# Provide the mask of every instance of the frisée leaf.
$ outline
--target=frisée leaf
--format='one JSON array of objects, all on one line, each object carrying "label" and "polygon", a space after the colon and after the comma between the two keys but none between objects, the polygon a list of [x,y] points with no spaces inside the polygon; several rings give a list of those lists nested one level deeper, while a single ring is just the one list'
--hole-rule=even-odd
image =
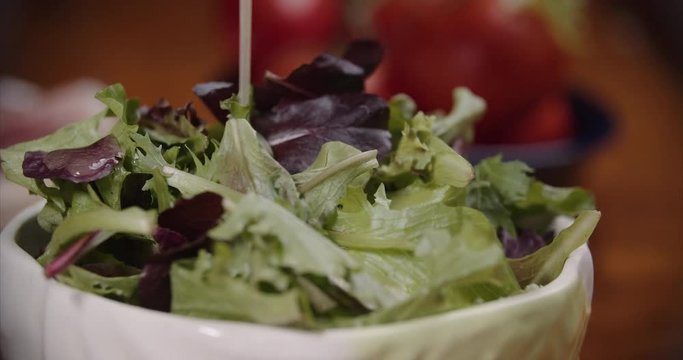
[{"label": "fris\u00e9e leaf", "polygon": [[221,253],[213,254],[201,252],[195,261],[183,261],[175,263],[171,269],[173,298],[171,312],[179,314],[207,318],[249,321],[266,324],[281,325],[296,323],[303,318],[299,305],[300,293],[295,289],[280,293],[265,293],[247,283],[233,278],[224,273],[220,265],[230,259],[220,259]]},{"label": "fris\u00e9e leaf", "polygon": [[310,209],[310,217],[317,219],[324,219],[331,215],[337,207],[339,199],[343,197],[348,187],[353,186],[363,187],[370,178],[371,171],[378,167],[375,150],[365,152],[361,152],[353,147],[340,142],[331,142],[324,144],[316,160],[304,171],[292,176],[299,190]]},{"label": "fris\u00e9e leaf", "polygon": [[382,182],[394,185],[397,189],[406,186],[418,179],[433,183],[437,185],[448,185],[456,187],[465,187],[474,176],[473,168],[470,163],[457,153],[448,145],[431,132],[434,118],[419,112],[404,125],[401,137],[394,152],[391,156],[389,163],[380,168],[377,175]]},{"label": "fris\u00e9e leaf", "polygon": [[201,175],[206,178],[226,186],[238,192],[245,193],[253,192],[270,199],[280,197],[294,203],[298,197],[298,192],[290,174],[275,160],[271,156],[258,139],[257,134],[245,119],[234,118],[226,123],[224,134],[218,149],[212,156],[208,164],[204,164],[205,171]]}]

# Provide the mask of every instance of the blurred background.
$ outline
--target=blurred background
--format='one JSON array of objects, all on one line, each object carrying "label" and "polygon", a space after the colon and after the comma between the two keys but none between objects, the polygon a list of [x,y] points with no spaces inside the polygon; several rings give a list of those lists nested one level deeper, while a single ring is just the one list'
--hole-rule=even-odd
[{"label": "blurred background", "polygon": [[[594,191],[603,217],[590,244],[595,261],[595,289],[592,316],[581,358],[586,359],[683,359],[683,198],[683,25],[683,2],[666,0],[421,0],[254,0],[253,79],[258,83],[266,69],[282,76],[322,51],[339,52],[350,39],[360,37],[380,38],[386,48],[384,63],[367,83],[368,90],[386,96],[400,91],[412,95],[424,110],[450,109],[452,87],[465,84],[487,99],[490,111],[478,125],[476,143],[465,150],[472,159],[501,151],[509,158],[521,158],[539,169],[537,174],[555,185],[577,184]],[[2,0],[0,14],[0,147],[39,136],[69,121],[77,120],[100,109],[91,96],[106,83],[120,82],[144,103],[151,104],[163,96],[177,107],[193,99],[191,87],[201,81],[237,78],[237,0],[175,1]],[[32,199],[3,179],[0,183],[0,221],[2,225]],[[205,119],[211,116],[195,101]]]}]

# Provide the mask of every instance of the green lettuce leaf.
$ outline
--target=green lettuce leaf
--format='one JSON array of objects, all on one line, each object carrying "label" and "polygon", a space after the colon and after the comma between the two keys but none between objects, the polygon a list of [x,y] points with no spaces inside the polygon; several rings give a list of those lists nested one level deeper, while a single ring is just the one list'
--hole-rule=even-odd
[{"label": "green lettuce leaf", "polygon": [[484,215],[473,209],[457,207],[449,225],[438,230],[425,229],[418,245],[413,253],[402,253],[383,251],[352,251],[352,255],[363,264],[363,271],[352,276],[352,293],[358,296],[369,307],[377,310],[353,321],[364,325],[403,320],[469,306],[512,294],[521,290],[508,263],[494,230]]},{"label": "green lettuce leaf", "polygon": [[396,210],[408,208],[415,206],[419,206],[428,205],[436,203],[443,203],[450,206],[460,206],[464,205],[464,193],[463,189],[453,187],[446,185],[436,185],[433,183],[425,183],[420,180],[416,181],[405,187],[389,193],[387,195],[391,201],[391,208]]},{"label": "green lettuce leaf", "polygon": [[303,316],[300,307],[300,294],[298,290],[294,289],[278,293],[263,292],[259,288],[232,277],[220,265],[230,260],[221,259],[221,252],[213,255],[202,250],[196,260],[174,262],[171,269],[172,303],[171,312],[184,315],[208,318],[247,321],[266,324],[279,325],[293,324],[302,320]]},{"label": "green lettuce leaf", "polygon": [[137,124],[138,118],[137,110],[139,106],[139,101],[136,99],[129,99],[123,86],[119,83],[108,86],[97,92],[95,98],[99,100],[109,108],[109,113],[115,116],[126,124],[129,125]]},{"label": "green lettuce leaf", "polygon": [[312,219],[326,218],[336,210],[339,199],[343,197],[349,185],[363,187],[370,178],[371,171],[379,166],[376,158],[377,150],[362,152],[349,145],[339,142],[330,142],[324,144],[316,160],[304,171],[293,176],[295,182],[299,191],[308,205]]},{"label": "green lettuce leaf", "polygon": [[422,113],[418,113],[405,124],[402,136],[395,150],[392,154],[389,163],[380,167],[377,176],[382,182],[391,184],[398,188],[406,186],[418,179],[426,181],[431,181],[438,185],[448,185],[456,187],[465,187],[474,176],[473,169],[469,162],[459,155],[448,145],[431,132],[434,117],[427,116]]},{"label": "green lettuce leaf", "polygon": [[376,251],[350,250],[349,252],[362,267],[361,271],[354,272],[351,276],[351,293],[355,296],[369,309],[375,310],[389,308],[404,302],[414,295],[427,288],[429,281],[429,275],[424,263],[411,252],[399,251]]},{"label": "green lettuce leaf", "polygon": [[112,299],[127,303],[131,302],[133,297],[136,292],[140,278],[140,274],[128,276],[105,277],[89,271],[78,266],[70,266],[67,270],[58,276],[58,280],[68,285],[86,292],[92,293]]},{"label": "green lettuce leaf", "polygon": [[253,99],[250,99],[249,105],[241,105],[238,94],[233,94],[230,98],[220,101],[220,108],[229,112],[231,118],[236,118],[248,120],[251,114],[253,103]]},{"label": "green lettuce leaf", "polygon": [[102,200],[92,184],[75,184],[68,181],[60,180],[55,180],[53,188],[50,188],[50,198],[39,215],[38,220],[40,225],[47,231],[52,232],[66,217],[85,212],[102,207],[107,206]]},{"label": "green lettuce leaf", "polygon": [[252,238],[245,237],[231,241],[229,246],[227,242],[216,242],[213,247],[214,261],[215,267],[222,270],[230,277],[242,279],[252,285],[257,286],[265,284],[270,288],[280,292],[287,290],[291,286],[292,278],[281,269],[271,262],[273,251],[277,252],[277,249],[273,249],[267,242],[256,241]]},{"label": "green lettuce leaf", "polygon": [[45,189],[43,180],[28,178],[23,175],[23,169],[22,165],[24,158],[24,154],[28,151],[43,151],[47,152],[67,148],[75,148],[84,147],[93,143],[103,136],[98,132],[102,120],[106,114],[106,110],[82,121],[71,124],[64,127],[51,134],[38,139],[18,144],[5,149],[0,150],[0,157],[2,160],[2,169],[7,179],[26,188],[32,193],[47,199],[51,198]]},{"label": "green lettuce leaf", "polygon": [[433,124],[432,132],[448,144],[453,143],[457,138],[469,143],[474,140],[474,123],[484,115],[486,108],[486,102],[480,97],[472,93],[468,88],[458,87],[453,90],[453,106],[449,114],[437,117]]},{"label": "green lettuce leaf", "polygon": [[362,189],[356,188],[350,188],[347,194],[340,203],[341,207],[338,212],[336,221],[326,228],[331,239],[346,248],[368,250],[375,249],[409,251],[413,251],[421,240],[424,232],[430,230],[446,229],[456,221],[460,213],[458,208],[448,206],[442,202],[435,202],[424,204],[416,203],[412,206],[403,205],[400,209],[394,208],[391,200],[387,198],[384,186],[381,184],[374,196],[375,202],[371,205]]},{"label": "green lettuce leaf", "polygon": [[[451,110],[448,114],[434,114],[435,118],[432,127],[431,132],[443,140],[446,144],[451,144],[458,139],[468,143],[472,142],[474,138],[474,123],[480,119],[484,114],[486,109],[486,102],[480,97],[471,92],[468,88],[462,87],[458,87],[453,90],[453,104]],[[388,128],[395,143],[401,138],[404,127],[415,115],[417,111],[416,105],[412,98],[405,94],[399,94],[392,97],[389,102],[390,116],[388,124]]]},{"label": "green lettuce leaf", "polygon": [[[146,191],[150,191],[157,205],[158,211],[169,209],[178,198],[171,193],[164,169],[172,168],[175,169],[172,164],[169,164],[164,156],[163,148],[154,144],[149,135],[132,134],[131,138],[135,146],[135,154],[131,163],[134,172],[139,173],[148,174],[152,177],[144,183],[142,190]],[[181,192],[181,194],[189,197],[196,194]],[[176,171],[182,172],[180,169]]]},{"label": "green lettuce leaf", "polygon": [[542,207],[553,213],[569,216],[575,216],[584,210],[590,210],[595,208],[595,202],[592,194],[584,189],[577,187],[554,187],[543,183],[539,181],[532,181],[526,198],[515,203],[516,207],[522,209],[534,207]]},{"label": "green lettuce leaf", "polygon": [[154,144],[148,134],[140,135],[142,134],[132,134],[131,137],[135,146],[135,155],[131,163],[133,171],[142,173],[151,174],[154,170],[168,166],[172,166],[172,164],[168,163],[163,153],[164,153],[162,146]]},{"label": "green lettuce leaf", "polygon": [[138,129],[137,123],[139,119],[137,111],[139,104],[138,99],[129,99],[126,94],[125,90],[121,84],[113,84],[103,89],[96,93],[95,97],[108,107],[107,116],[115,116],[118,120],[111,129],[110,134],[116,138],[119,145],[126,155],[126,157],[132,156],[134,152],[134,145],[130,136],[136,133]]},{"label": "green lettuce leaf", "polygon": [[390,113],[388,124],[388,129],[392,136],[394,143],[397,143],[400,138],[406,123],[412,119],[417,110],[416,105],[412,98],[405,94],[397,94],[391,98],[388,104]]},{"label": "green lettuce leaf", "polygon": [[286,209],[269,200],[254,194],[247,194],[236,204],[234,210],[226,218],[224,222],[209,232],[210,237],[219,241],[233,241],[238,237],[248,237],[257,242],[266,242],[268,251],[272,252],[271,263],[280,267],[286,267],[298,274],[312,274],[326,277],[334,284],[342,284],[346,282],[345,278],[349,270],[357,266],[354,260],[342,249]]},{"label": "green lettuce leaf", "polygon": [[485,214],[494,227],[500,227],[513,236],[516,236],[516,228],[512,218],[512,211],[506,206],[504,197],[498,193],[492,185],[487,182],[479,181],[475,179],[466,189],[465,205],[478,210]]},{"label": "green lettuce leaf", "polygon": [[575,187],[565,188],[561,188],[550,186],[538,181],[533,181],[525,199],[516,202],[510,207],[512,212],[512,220],[518,227],[523,228],[533,229],[539,232],[545,231],[557,216],[577,216],[581,211],[595,209],[594,200],[592,194],[581,188]]},{"label": "green lettuce leaf", "polygon": [[63,221],[65,215],[64,210],[55,205],[53,201],[48,201],[45,205],[41,210],[37,216],[37,221],[40,227],[44,230],[50,233]]},{"label": "green lettuce leaf", "polygon": [[182,196],[191,197],[200,193],[208,191],[214,192],[235,201],[241,197],[240,193],[226,186],[219,184],[201,176],[190,173],[176,168],[165,159],[162,147],[154,144],[149,137],[138,134],[133,134],[130,138],[134,141],[136,148],[136,152],[132,162],[133,171],[140,173],[149,174],[154,177],[145,183],[145,189],[152,191],[155,195],[160,208],[166,207],[167,200],[174,195],[170,193],[169,186],[178,190]]},{"label": "green lettuce leaf", "polygon": [[133,234],[142,235],[151,237],[153,231],[156,227],[156,212],[152,211],[144,211],[138,208],[133,207],[119,211],[111,209],[107,207],[101,207],[73,214],[65,218],[63,222],[58,226],[52,234],[50,242],[39,259],[40,264],[45,264],[51,261],[57,255],[81,235],[98,230],[105,232]]},{"label": "green lettuce leaf", "polygon": [[540,233],[546,232],[552,221],[558,216],[576,216],[580,211],[594,209],[595,205],[592,195],[585,190],[577,187],[567,188],[554,187],[533,179],[529,174],[532,170],[525,164],[519,161],[512,161],[504,162],[500,155],[481,161],[475,168],[475,180],[466,187],[466,205],[482,211],[496,227],[502,227],[510,236],[517,237],[516,228],[532,229]]},{"label": "green lettuce leaf", "polygon": [[55,182],[56,187],[50,188],[50,197],[37,218],[39,225],[45,230],[52,233],[61,223],[65,217],[105,206],[97,193],[90,184],[74,184],[67,181],[60,180]]},{"label": "green lettuce leaf", "polygon": [[232,119],[225,124],[225,131],[219,147],[209,161],[198,175],[217,182],[238,192],[245,193],[253,192],[270,199],[280,197],[292,203],[298,200],[299,195],[291,175],[270,155],[269,151],[265,149],[256,132],[245,119]]},{"label": "green lettuce leaf", "polygon": [[586,243],[593,232],[601,216],[600,212],[593,210],[589,210],[580,212],[573,224],[558,233],[550,244],[525,257],[509,260],[511,266],[514,271],[519,282],[523,287],[532,284],[544,285],[553,280],[558,276],[562,269],[566,260],[572,251]]},{"label": "green lettuce leaf", "polygon": [[121,166],[116,166],[110,175],[96,181],[94,186],[95,186],[103,201],[106,205],[116,210],[121,210],[121,194],[125,180],[132,173]]},{"label": "green lettuce leaf", "polygon": [[[158,211],[161,212],[172,207],[177,198],[171,191],[164,175],[161,169],[154,169],[152,172],[152,177],[144,183],[142,190],[151,192],[157,204]],[[184,194],[187,195],[195,195],[193,194]]]},{"label": "green lettuce leaf", "polygon": [[505,203],[511,203],[526,199],[532,179],[528,174],[533,170],[521,161],[513,161],[503,162],[501,155],[482,160],[476,167],[476,178],[478,181],[487,182],[501,195]]}]

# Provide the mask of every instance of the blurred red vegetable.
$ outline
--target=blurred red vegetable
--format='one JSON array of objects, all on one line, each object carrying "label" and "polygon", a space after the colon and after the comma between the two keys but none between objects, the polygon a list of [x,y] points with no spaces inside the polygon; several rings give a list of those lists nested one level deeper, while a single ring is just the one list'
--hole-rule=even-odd
[{"label": "blurred red vegetable", "polygon": [[536,105],[522,117],[516,118],[506,127],[504,136],[500,140],[508,143],[527,144],[551,140],[566,139],[575,135],[574,121],[570,102],[567,95],[563,93],[555,93],[547,95],[536,103]]},{"label": "blurred red vegetable", "polygon": [[568,57],[558,45],[541,17],[529,8],[513,8],[510,3],[498,0],[426,0],[417,2],[412,0],[392,0],[381,3],[374,16],[374,23],[380,39],[386,48],[386,58],[383,70],[385,83],[373,87],[385,88],[388,93],[405,92],[412,96],[422,109],[448,109],[451,101],[451,89],[456,86],[467,86],[486,99],[488,106],[487,116],[477,125],[477,143],[529,142],[556,139],[571,136],[571,119],[563,108],[567,106],[566,100],[557,98],[546,100],[549,94],[555,94],[563,91],[568,62]]},{"label": "blurred red vegetable", "polygon": [[[342,38],[355,30],[346,28],[366,16],[362,11],[373,12],[372,23],[375,33],[386,49],[386,56],[381,66],[367,83],[367,91],[387,97],[403,92],[413,97],[422,110],[450,109],[452,88],[465,85],[488,102],[487,114],[477,125],[476,142],[489,144],[538,142],[569,138],[573,133],[569,105],[564,95],[569,57],[557,42],[546,19],[529,4],[535,1],[479,0],[388,0],[364,3],[340,0],[255,0],[253,6],[253,52],[252,75],[258,84],[267,70],[283,76],[321,52],[333,50]],[[225,25],[232,51],[237,54],[238,30],[238,0],[225,0]]]}]

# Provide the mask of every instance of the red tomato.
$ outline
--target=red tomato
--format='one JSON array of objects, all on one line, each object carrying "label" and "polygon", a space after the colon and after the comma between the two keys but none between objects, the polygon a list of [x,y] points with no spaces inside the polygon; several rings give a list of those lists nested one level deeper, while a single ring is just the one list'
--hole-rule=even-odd
[{"label": "red tomato", "polygon": [[575,130],[573,126],[573,117],[569,100],[565,94],[550,94],[537,103],[537,105],[529,112],[510,125],[504,140],[508,143],[516,143],[520,144],[541,142],[566,139],[573,137]]},{"label": "red tomato", "polygon": [[411,95],[422,109],[449,109],[452,101],[451,92],[455,86],[466,86],[486,99],[488,106],[487,116],[478,124],[477,139],[491,139],[495,142],[503,142],[498,135],[507,128],[515,115],[529,111],[546,94],[556,92],[563,87],[568,59],[549,33],[544,22],[532,11],[521,11],[504,8],[498,0],[471,0],[461,1],[439,0],[392,0],[379,7],[373,19],[381,40],[386,47],[387,84],[391,92],[405,92]]},{"label": "red tomato", "polygon": [[[285,53],[291,54],[298,52],[290,48],[313,48],[318,49],[318,53],[326,48],[331,41],[338,35],[342,28],[343,14],[343,0],[254,0],[252,12],[252,51],[254,76],[260,78],[270,63],[274,63],[279,61],[278,57]],[[230,54],[237,54],[239,34],[239,0],[225,0],[224,30],[227,36],[226,42]],[[309,57],[299,63],[308,62],[313,57]]]}]

